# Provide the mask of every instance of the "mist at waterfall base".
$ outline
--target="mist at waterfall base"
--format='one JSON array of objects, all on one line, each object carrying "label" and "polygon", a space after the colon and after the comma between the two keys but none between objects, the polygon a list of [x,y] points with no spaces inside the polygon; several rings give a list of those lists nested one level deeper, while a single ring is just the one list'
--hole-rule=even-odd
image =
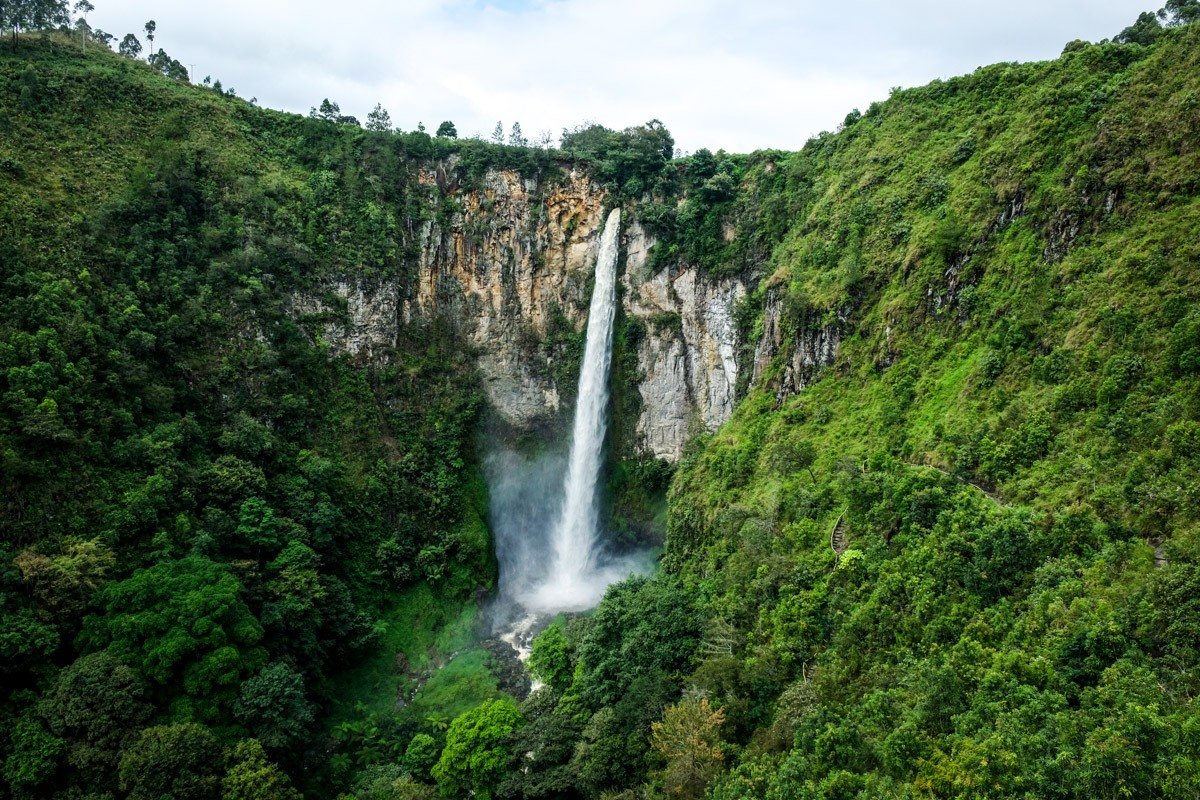
[{"label": "mist at waterfall base", "polygon": [[501,448],[487,455],[484,464],[489,487],[491,524],[500,568],[500,596],[492,615],[497,628],[533,629],[536,621],[560,612],[581,611],[596,606],[608,585],[634,574],[648,572],[652,561],[648,553],[617,554],[608,547],[602,530],[598,488],[604,460],[603,449],[607,425],[611,352],[616,300],[616,266],[619,243],[620,209],[614,209],[607,218],[597,259],[569,450],[550,450],[531,456]]},{"label": "mist at waterfall base", "polygon": [[500,629],[529,614],[541,617],[563,612],[588,610],[597,604],[608,586],[634,574],[647,574],[653,567],[654,557],[651,551],[617,552],[607,547],[603,535],[598,538],[590,569],[571,575],[569,582],[551,573],[554,566],[552,536],[560,518],[568,460],[567,452],[545,452],[532,456],[508,449],[498,449],[485,457],[484,468],[489,487],[491,524],[500,571],[499,594],[493,613],[494,625]]}]

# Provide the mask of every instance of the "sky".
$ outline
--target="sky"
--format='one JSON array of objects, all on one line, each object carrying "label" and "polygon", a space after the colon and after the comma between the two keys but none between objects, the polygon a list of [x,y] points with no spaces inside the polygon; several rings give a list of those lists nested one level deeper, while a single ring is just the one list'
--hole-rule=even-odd
[{"label": "sky", "polygon": [[333,3],[308,0],[95,0],[89,22],[119,37],[134,31],[146,46],[142,25],[151,18],[158,22],[155,44],[192,69],[196,82],[208,75],[263,106],[305,114],[327,96],[362,121],[378,101],[389,111],[393,125],[411,131],[422,121],[432,132],[442,120],[453,120],[460,135],[489,136],[499,120],[507,133],[515,120],[530,140],[547,130],[556,140],[562,129],[591,121],[618,128],[661,119],[686,153],[704,147],[741,153],[760,148],[799,149],[810,136],[836,127],[849,111],[886,98],[892,87],[909,87],[965,73],[992,62],[1054,59],[1069,40],[1111,38],[1143,12],[1162,4],[1125,0],[910,0],[839,2],[740,0],[345,0]]}]

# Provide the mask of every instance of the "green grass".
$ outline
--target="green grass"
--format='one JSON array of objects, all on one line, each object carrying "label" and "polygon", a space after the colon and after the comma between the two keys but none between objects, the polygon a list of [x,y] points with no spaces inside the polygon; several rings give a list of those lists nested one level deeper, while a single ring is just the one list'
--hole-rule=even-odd
[{"label": "green grass", "polygon": [[405,713],[422,720],[431,717],[450,719],[479,705],[484,701],[501,695],[495,679],[486,663],[488,655],[483,649],[475,648],[462,652],[433,674],[418,692]]},{"label": "green grass", "polygon": [[412,688],[411,679],[396,671],[396,655],[403,654],[412,674],[434,668],[450,655],[467,650],[475,642],[474,633],[478,610],[473,601],[439,593],[423,582],[396,596],[378,623],[379,643],[369,657],[333,678],[331,726],[360,715],[364,709],[369,713],[387,713],[396,709],[396,700],[402,689],[406,697]]}]

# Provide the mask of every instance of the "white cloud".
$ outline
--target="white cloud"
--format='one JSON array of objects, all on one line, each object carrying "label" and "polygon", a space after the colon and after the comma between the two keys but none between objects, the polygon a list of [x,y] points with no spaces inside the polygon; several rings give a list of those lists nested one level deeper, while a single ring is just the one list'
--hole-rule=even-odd
[{"label": "white cloud", "polygon": [[443,119],[454,119],[461,134],[490,133],[497,120],[520,121],[527,136],[592,119],[615,128],[661,118],[685,150],[707,147],[743,151],[760,147],[796,148],[817,131],[834,128],[849,110],[886,97],[891,86],[910,86],[966,72],[990,62],[1053,58],[1068,40],[1109,38],[1151,6],[1142,0],[1012,0],[1008,3],[928,0],[903,3],[870,0],[849,4],[747,0],[416,0],[344,2],[209,2],[101,0],[90,21],[119,36],[130,31],[142,36],[142,24],[152,16],[159,25],[155,44],[194,69],[197,80],[209,74],[263,105],[303,113],[328,96],[361,120],[377,101],[389,109],[394,123],[411,130],[421,120],[431,129]]}]

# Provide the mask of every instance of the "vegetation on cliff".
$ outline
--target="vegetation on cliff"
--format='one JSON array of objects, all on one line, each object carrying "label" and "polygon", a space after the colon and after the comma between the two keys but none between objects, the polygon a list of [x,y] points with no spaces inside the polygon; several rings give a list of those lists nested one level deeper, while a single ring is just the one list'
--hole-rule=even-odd
[{"label": "vegetation on cliff", "polygon": [[3,665],[7,792],[40,797],[68,787],[151,796],[184,791],[150,783],[167,758],[203,757],[213,780],[192,792],[212,797],[212,782],[249,780],[246,763],[271,759],[308,791],[354,770],[329,759],[328,713],[344,700],[339,677],[347,665],[370,659],[378,640],[409,645],[415,662],[430,643],[413,631],[451,620],[476,588],[491,585],[493,566],[472,442],[479,394],[468,354],[437,325],[405,327],[387,358],[370,362],[336,354],[323,339],[325,323],[341,314],[338,297],[327,298],[327,312],[310,313],[296,300],[348,271],[380,278],[399,274],[413,245],[412,228],[431,205],[413,175],[431,144],[427,138],[382,136],[254,108],[239,99],[178,84],[125,57],[26,36],[18,51],[0,57],[0,293],[0,436]]}]

